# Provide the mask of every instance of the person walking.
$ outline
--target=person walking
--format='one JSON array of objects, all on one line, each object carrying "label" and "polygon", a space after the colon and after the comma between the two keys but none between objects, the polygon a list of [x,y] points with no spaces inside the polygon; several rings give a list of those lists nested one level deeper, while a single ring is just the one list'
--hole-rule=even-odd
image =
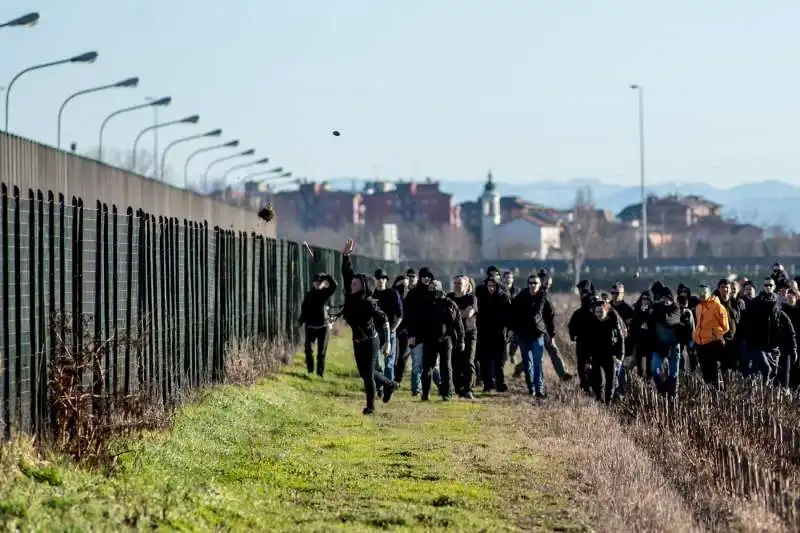
[{"label": "person walking", "polygon": [[[307,292],[302,302],[299,323],[305,327],[305,337],[304,348],[307,371],[310,375],[315,372],[320,377],[324,377],[326,356],[331,326],[329,318],[329,301],[337,289],[337,284],[334,278],[327,273],[321,272],[314,276],[311,289]],[[314,260],[314,253],[305,241],[304,247],[312,260]],[[315,366],[314,349],[315,344],[317,351],[316,364]]]},{"label": "person walking", "polygon": [[724,335],[729,331],[729,321],[727,312],[717,297],[713,296],[709,287],[701,285],[698,290],[698,303],[695,309],[696,323],[693,337],[695,342],[698,362],[705,382],[713,386],[722,387],[720,365],[725,362],[726,356]]},{"label": "person walking", "polygon": [[555,312],[551,303],[542,290],[541,279],[536,275],[530,275],[527,280],[528,289],[520,292],[511,302],[510,309],[510,324],[518,340],[525,365],[524,373],[529,394],[541,398],[545,398],[543,369],[542,364],[546,342],[555,342],[555,328],[554,324]]}]

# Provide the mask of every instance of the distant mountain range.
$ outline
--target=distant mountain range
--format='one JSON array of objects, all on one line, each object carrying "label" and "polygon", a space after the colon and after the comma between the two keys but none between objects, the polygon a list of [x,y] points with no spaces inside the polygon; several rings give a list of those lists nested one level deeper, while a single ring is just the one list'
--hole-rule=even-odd
[{"label": "distant mountain range", "polygon": [[[723,214],[734,217],[742,222],[765,226],[777,223],[800,232],[800,188],[785,182],[771,180],[723,189],[699,182],[676,183],[661,183],[648,185],[647,192],[659,196],[675,193],[683,195],[696,194],[723,205]],[[544,181],[516,184],[500,181],[496,182],[498,192],[503,196],[518,196],[529,201],[558,208],[567,208],[572,204],[577,190],[582,187],[590,187],[598,208],[608,209],[617,213],[628,205],[640,202],[640,188],[608,183],[595,179],[573,179],[565,182]],[[482,194],[484,183],[476,181],[440,181],[441,190],[453,194],[456,203],[477,199]],[[355,186],[360,192],[368,180],[347,178],[335,178],[328,181],[334,189],[349,190]]]}]

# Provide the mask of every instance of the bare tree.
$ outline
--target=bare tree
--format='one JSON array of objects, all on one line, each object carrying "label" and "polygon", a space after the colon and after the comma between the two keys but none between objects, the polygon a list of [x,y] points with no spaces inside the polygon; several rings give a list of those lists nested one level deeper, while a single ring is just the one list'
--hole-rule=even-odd
[{"label": "bare tree", "polygon": [[585,261],[600,244],[598,228],[598,215],[590,186],[577,190],[574,204],[567,218],[564,230],[564,242],[563,247],[569,258],[574,275],[576,285],[580,279]]}]

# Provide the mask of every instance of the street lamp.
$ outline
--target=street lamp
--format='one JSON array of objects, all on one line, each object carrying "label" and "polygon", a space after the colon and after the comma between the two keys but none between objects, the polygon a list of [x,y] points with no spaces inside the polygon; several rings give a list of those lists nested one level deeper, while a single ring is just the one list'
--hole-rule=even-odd
[{"label": "street lamp", "polygon": [[234,171],[239,169],[261,164],[265,164],[269,162],[269,158],[263,158],[258,160],[238,165],[231,167],[223,174],[222,181],[224,184],[226,181],[228,176]]},{"label": "street lamp", "polygon": [[[269,170],[264,170],[255,172],[247,175],[236,181],[239,183],[243,183],[253,177],[263,175],[270,174],[279,173],[284,171],[283,167],[276,167]],[[272,177],[267,179],[273,179]]]},{"label": "street lamp", "polygon": [[160,174],[162,178],[164,177],[165,164],[168,151],[174,146],[181,143],[207,137],[219,137],[222,133],[222,129],[216,129],[200,134],[186,137],[178,139],[167,145],[164,150],[162,156],[160,166],[161,172]]},{"label": "street lamp", "polygon": [[62,114],[67,104],[73,99],[79,96],[114,88],[134,88],[138,86],[139,82],[139,77],[133,77],[114,83],[87,89],[76,92],[67,97],[63,102],[58,112],[57,129],[57,147],[61,149]]},{"label": "street lamp", "polygon": [[253,149],[249,149],[238,153],[223,157],[215,160],[210,163],[206,169],[203,177],[204,191],[208,191],[208,176],[211,168],[217,164],[234,158],[253,155],[256,151]]},{"label": "street lamp", "polygon": [[237,140],[233,140],[226,143],[214,145],[212,146],[201,148],[191,153],[187,158],[185,162],[184,169],[184,189],[188,188],[188,167],[191,160],[198,154],[222,148],[233,147],[238,147],[240,142],[238,139]]},{"label": "street lamp", "polygon": [[33,12],[11,20],[7,22],[0,24],[0,28],[9,27],[31,27],[37,24],[39,20],[40,16],[38,12]]},{"label": "street lamp", "polygon": [[152,125],[143,129],[137,136],[134,141],[132,157],[132,168],[135,173],[136,169],[136,160],[138,144],[142,136],[146,133],[153,130],[173,125],[184,124],[196,124],[199,120],[199,115],[192,115],[176,120]]},{"label": "street lamp", "polygon": [[104,120],[101,126],[99,134],[98,159],[101,163],[103,159],[103,154],[102,150],[103,146],[103,138],[104,130],[108,122],[114,117],[121,114],[149,107],[154,106],[168,106],[171,102],[171,97],[165,97],[151,101],[147,103],[124,108],[111,113]]},{"label": "street lamp", "polygon": [[645,192],[645,152],[644,129],[644,92],[642,87],[633,83],[630,88],[638,92],[639,122],[639,145],[640,167],[641,206],[642,250],[642,260],[648,259],[648,247],[647,200]]},{"label": "street lamp", "polygon": [[25,69],[16,74],[9,83],[6,88],[5,107],[5,131],[8,132],[9,112],[9,101],[12,85],[23,75],[32,71],[68,63],[93,63],[98,56],[97,52],[93,51],[69,58],[51,62],[32,66]]}]

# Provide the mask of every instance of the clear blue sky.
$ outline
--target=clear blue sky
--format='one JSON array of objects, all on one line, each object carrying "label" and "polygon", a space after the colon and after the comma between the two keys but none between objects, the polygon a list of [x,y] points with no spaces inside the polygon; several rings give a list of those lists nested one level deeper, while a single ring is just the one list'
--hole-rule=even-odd
[{"label": "clear blue sky", "polygon": [[[774,178],[799,183],[798,123],[800,116],[800,73],[795,65],[800,43],[800,3],[796,0],[673,0],[662,2],[634,0],[227,0],[82,0],[2,3],[0,13],[3,20],[37,9],[43,17],[34,29],[0,29],[0,86],[23,67],[91,50],[101,53],[94,65],[65,65],[24,76],[13,88],[10,131],[55,145],[57,108],[70,92],[138,74],[142,80],[139,90],[123,89],[76,99],[65,112],[64,137],[84,150],[96,145],[99,125],[109,111],[143,101],[146,96],[173,95],[174,103],[162,116],[166,119],[199,112],[201,124],[161,131],[162,142],[217,127],[291,170],[312,179],[341,176],[431,176],[445,180],[481,180],[490,166],[499,180],[520,182],[587,177],[628,184],[638,183],[637,104],[630,82],[645,86],[648,174],[651,181],[700,180],[719,186]],[[111,123],[106,144],[127,149],[138,131],[152,122],[152,114],[144,110]],[[182,168],[184,157],[200,144],[173,149],[169,163]],[[197,172],[212,155],[192,166]],[[342,138],[331,137],[332,129],[342,130]]]}]

